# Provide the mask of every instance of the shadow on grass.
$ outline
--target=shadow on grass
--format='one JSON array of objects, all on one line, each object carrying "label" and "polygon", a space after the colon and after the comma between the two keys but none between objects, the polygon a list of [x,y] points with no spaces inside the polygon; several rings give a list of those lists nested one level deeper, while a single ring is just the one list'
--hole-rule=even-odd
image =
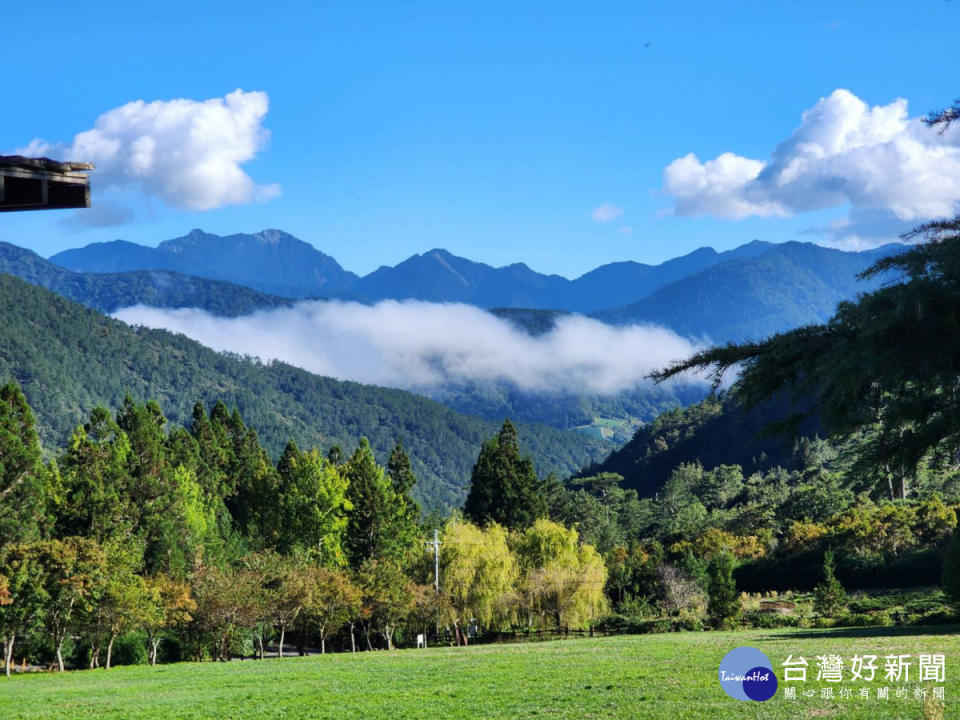
[{"label": "shadow on grass", "polygon": [[[908,626],[854,627],[811,629],[790,633],[791,638],[811,639],[818,638],[851,638],[896,637],[934,635],[949,635],[960,634],[960,624],[950,624],[946,625]],[[766,639],[782,638],[784,635],[769,635]]]}]

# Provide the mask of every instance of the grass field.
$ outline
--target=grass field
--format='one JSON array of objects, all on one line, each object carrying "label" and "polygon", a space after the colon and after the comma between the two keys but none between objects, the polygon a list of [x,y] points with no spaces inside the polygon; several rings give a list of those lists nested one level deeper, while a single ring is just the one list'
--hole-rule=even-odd
[{"label": "grass field", "polygon": [[[28,674],[0,680],[0,718],[20,718],[237,718],[651,718],[664,720],[762,718],[960,718],[960,626],[930,628],[898,628],[834,630],[768,630],[629,636],[536,643],[348,654],[224,663],[178,664],[150,668],[142,666],[52,674]],[[817,698],[785,699],[780,664],[789,654],[805,656],[814,672],[817,654],[911,654],[946,653],[945,711],[913,698],[911,681],[909,699],[896,699],[893,685],[880,680],[832,686],[854,688],[853,699],[821,700],[817,681],[795,684],[801,690],[816,690]],[[718,663],[725,653],[741,644],[757,647],[769,656],[782,683],[775,697],[766,703],[742,702],[726,697],[718,683]],[[876,699],[876,687],[890,685],[890,700]],[[860,687],[872,688],[870,700],[856,697]]]}]

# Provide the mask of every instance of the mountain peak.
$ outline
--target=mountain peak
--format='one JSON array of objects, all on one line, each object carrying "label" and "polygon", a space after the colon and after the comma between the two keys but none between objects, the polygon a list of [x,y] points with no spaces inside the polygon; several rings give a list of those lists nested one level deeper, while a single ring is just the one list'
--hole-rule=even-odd
[{"label": "mountain peak", "polygon": [[293,242],[302,243],[305,242],[287,232],[277,229],[266,229],[252,235],[256,238],[266,244],[277,245],[286,242]]}]

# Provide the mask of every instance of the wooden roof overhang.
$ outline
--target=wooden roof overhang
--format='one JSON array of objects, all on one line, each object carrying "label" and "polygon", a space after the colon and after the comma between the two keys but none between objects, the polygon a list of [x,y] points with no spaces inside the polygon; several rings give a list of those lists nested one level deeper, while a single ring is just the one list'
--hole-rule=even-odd
[{"label": "wooden roof overhang", "polygon": [[44,158],[29,158],[21,156],[0,156],[0,212],[32,210],[82,208],[90,208],[90,189],[88,172],[95,168],[92,163],[60,162]]}]

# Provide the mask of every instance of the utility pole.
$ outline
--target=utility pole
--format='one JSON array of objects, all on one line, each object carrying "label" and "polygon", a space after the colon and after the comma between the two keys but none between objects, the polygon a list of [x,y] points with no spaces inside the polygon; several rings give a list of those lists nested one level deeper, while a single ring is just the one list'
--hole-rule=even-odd
[{"label": "utility pole", "polygon": [[[435,528],[432,541],[425,541],[425,545],[433,547],[434,555],[434,568],[435,590],[439,597],[439,550],[442,543],[439,540],[439,531]],[[436,619],[436,634],[439,643],[440,637],[440,628],[439,609]]]},{"label": "utility pole", "polygon": [[439,595],[439,551],[441,543],[438,538],[439,532],[436,528],[434,531],[434,537],[432,541],[425,541],[425,544],[433,547],[435,559],[435,590]]}]

